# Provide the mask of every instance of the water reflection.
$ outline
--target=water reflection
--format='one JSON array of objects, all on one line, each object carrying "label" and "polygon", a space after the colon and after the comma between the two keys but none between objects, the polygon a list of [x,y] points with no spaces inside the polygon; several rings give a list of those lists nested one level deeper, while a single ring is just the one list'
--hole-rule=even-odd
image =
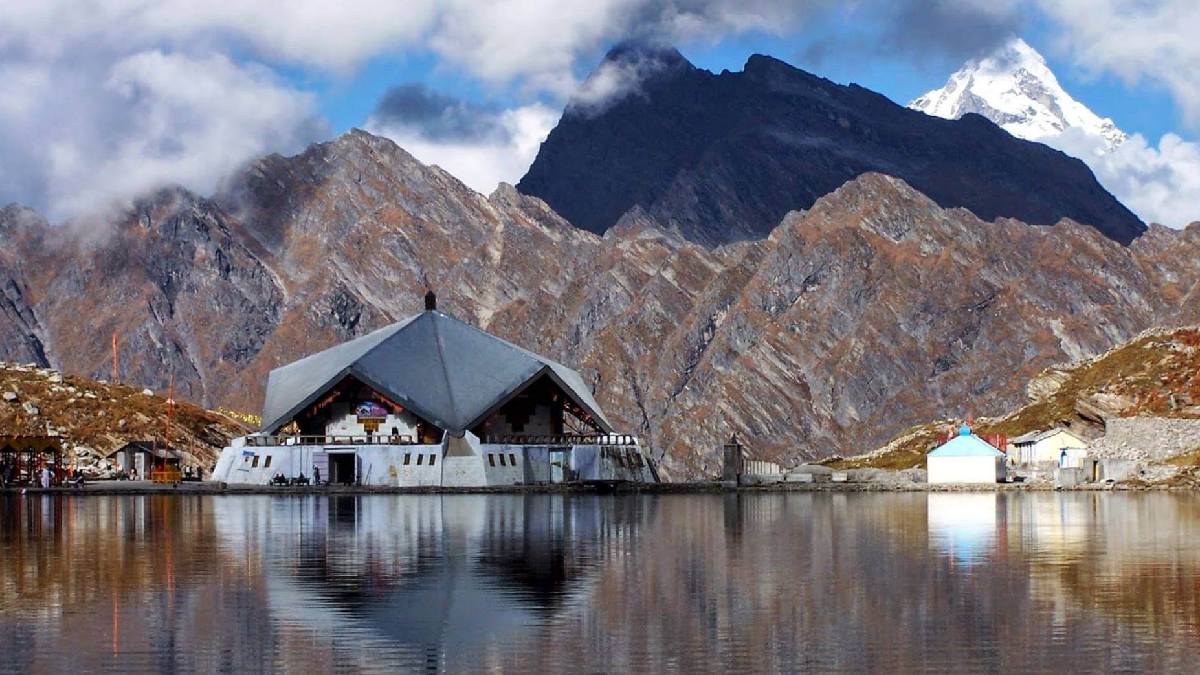
[{"label": "water reflection", "polygon": [[997,504],[1002,495],[993,492],[983,493],[928,493],[927,498],[927,513],[929,535],[931,546],[942,555],[950,556],[958,563],[967,566],[986,561],[987,556],[993,551],[999,530],[998,523]]},{"label": "water reflection", "polygon": [[1200,637],[1200,497],[1174,494],[791,494],[600,498],[592,496],[452,496],[0,498],[0,670],[174,670],[627,671],[955,671],[1117,669],[1189,669]]}]

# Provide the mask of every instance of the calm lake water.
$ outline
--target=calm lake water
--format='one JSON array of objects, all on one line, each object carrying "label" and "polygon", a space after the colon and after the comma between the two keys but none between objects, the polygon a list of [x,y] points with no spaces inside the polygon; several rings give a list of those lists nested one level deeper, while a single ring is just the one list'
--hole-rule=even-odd
[{"label": "calm lake water", "polygon": [[973,672],[1196,671],[1200,657],[1200,496],[1188,494],[791,494],[746,495],[578,496],[0,497],[0,670],[27,672],[98,671],[471,671],[642,672],[779,671]]}]

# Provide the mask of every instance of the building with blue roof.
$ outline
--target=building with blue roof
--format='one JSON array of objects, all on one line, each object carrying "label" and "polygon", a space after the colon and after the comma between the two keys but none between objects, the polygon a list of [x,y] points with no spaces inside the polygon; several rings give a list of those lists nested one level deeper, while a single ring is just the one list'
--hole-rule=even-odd
[{"label": "building with blue roof", "polygon": [[927,456],[927,466],[928,482],[932,484],[971,484],[998,483],[1006,481],[1006,454],[972,433],[970,426],[964,425],[960,429],[958,435],[931,451]]}]

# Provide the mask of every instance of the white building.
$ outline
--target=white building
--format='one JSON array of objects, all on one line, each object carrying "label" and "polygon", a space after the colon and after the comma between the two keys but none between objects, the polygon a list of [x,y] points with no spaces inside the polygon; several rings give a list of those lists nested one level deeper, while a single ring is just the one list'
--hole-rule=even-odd
[{"label": "white building", "polygon": [[658,482],[657,470],[632,436],[616,434],[577,372],[495,337],[437,310],[435,297],[429,293],[423,313],[272,371],[269,376],[260,432],[234,441],[220,456],[211,479],[232,483],[268,484],[277,473],[289,478],[303,475],[332,483],[404,487],[431,486],[475,487],[583,481]]},{"label": "white building", "polygon": [[927,465],[928,483],[933,484],[975,484],[1004,482],[1006,478],[1006,457],[1004,453],[973,434],[968,426],[964,425],[957,436],[927,454]]},{"label": "white building", "polygon": [[1048,430],[1031,432],[1010,440],[1009,444],[1014,461],[1019,464],[1052,464],[1061,467],[1078,468],[1081,460],[1088,452],[1088,443],[1065,428],[1057,428]]}]

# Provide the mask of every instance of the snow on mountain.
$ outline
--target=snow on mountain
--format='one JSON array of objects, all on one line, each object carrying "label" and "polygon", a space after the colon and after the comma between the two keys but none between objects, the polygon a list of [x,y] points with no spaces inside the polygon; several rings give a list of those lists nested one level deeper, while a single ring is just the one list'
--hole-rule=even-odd
[{"label": "snow on mountain", "polygon": [[986,58],[970,61],[952,75],[946,85],[919,97],[910,103],[908,107],[939,117],[954,119],[969,113],[978,113],[1017,137],[1042,141],[1059,136],[1069,129],[1077,129],[1085,134],[1104,138],[1099,151],[1110,152],[1126,140],[1128,136],[1117,127],[1111,119],[1100,117],[1070,96],[1061,86],[1041,55],[1020,38],[1014,38]]}]

